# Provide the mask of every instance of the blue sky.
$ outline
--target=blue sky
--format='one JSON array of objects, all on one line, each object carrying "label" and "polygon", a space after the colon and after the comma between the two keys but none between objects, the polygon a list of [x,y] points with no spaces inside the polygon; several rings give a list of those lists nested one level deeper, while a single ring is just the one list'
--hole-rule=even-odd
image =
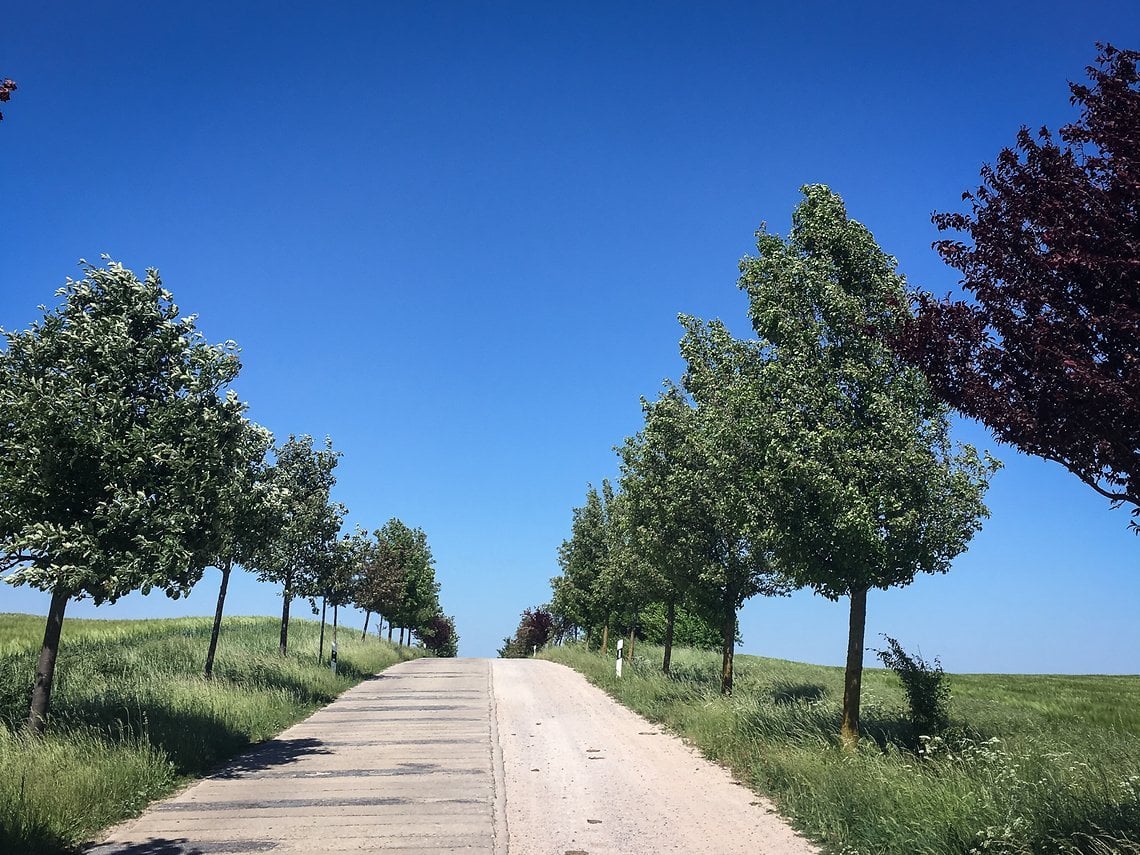
[{"label": "blue sky", "polygon": [[[138,271],[157,266],[183,311],[197,313],[207,337],[239,341],[245,365],[237,387],[253,418],[277,433],[328,434],[344,454],[335,495],[351,509],[350,521],[373,529],[393,515],[425,529],[437,559],[444,609],[456,617],[464,655],[491,655],[525,608],[547,600],[558,548],[589,483],[617,473],[612,447],[641,425],[640,400],[680,373],[678,312],[720,318],[741,335],[749,332],[736,269],[761,221],[785,233],[802,183],[828,183],[916,285],[945,294],[957,281],[932,250],[931,212],[951,209],[1021,124],[1057,126],[1072,117],[1065,81],[1081,78],[1099,40],[1140,47],[1140,18],[1134,2],[990,3],[951,4],[403,3],[59,3],[10,6],[0,30],[0,74],[20,83],[0,125],[0,327],[24,328],[81,259],[106,253]],[[992,449],[1006,464],[989,493],[992,518],[951,572],[869,599],[868,647],[885,631],[955,671],[1140,672],[1140,540],[1126,529],[1128,518],[1060,468],[995,446],[977,425],[963,424],[957,435]],[[844,657],[846,607],[806,594],[748,603],[742,614],[743,652],[839,665]],[[69,615],[124,617],[212,612],[218,574],[211,571],[187,601],[133,596],[112,607],[71,606]],[[277,592],[244,576],[231,587],[230,613],[279,613]],[[46,612],[46,594],[3,588],[0,611]]]}]

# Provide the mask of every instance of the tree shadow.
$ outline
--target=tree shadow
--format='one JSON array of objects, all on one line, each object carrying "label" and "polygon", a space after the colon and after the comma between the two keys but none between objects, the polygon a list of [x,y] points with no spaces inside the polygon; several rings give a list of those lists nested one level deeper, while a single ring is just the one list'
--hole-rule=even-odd
[{"label": "tree shadow", "polygon": [[208,850],[203,849],[200,845],[190,844],[186,838],[171,839],[163,838],[151,838],[145,841],[122,843],[98,844],[81,849],[83,855],[207,855]]},{"label": "tree shadow", "polygon": [[274,767],[290,764],[305,756],[324,755],[333,753],[325,747],[322,740],[314,738],[298,738],[296,739],[271,739],[240,755],[212,774],[210,778],[235,779],[251,776]]},{"label": "tree shadow", "polygon": [[774,703],[786,705],[796,703],[815,703],[826,699],[829,693],[825,686],[807,683],[784,683],[774,686],[771,690],[771,696]]}]

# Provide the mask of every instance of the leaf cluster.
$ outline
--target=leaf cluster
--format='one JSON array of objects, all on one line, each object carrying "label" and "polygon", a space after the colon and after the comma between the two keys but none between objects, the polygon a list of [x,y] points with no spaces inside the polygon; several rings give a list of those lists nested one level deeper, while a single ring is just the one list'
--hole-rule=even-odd
[{"label": "leaf cluster", "polygon": [[943,259],[960,272],[969,300],[938,300],[928,294],[919,295],[917,319],[897,335],[896,347],[924,371],[938,396],[966,415],[981,420],[997,437],[1027,453],[1058,462],[1116,504],[1129,503],[1140,516],[1140,69],[1140,52],[1100,45],[1096,65],[1088,68],[1089,83],[1070,83],[1071,101],[1081,113],[1055,136],[1045,127],[1035,133],[1022,126],[1014,144],[981,170],[981,186],[962,195],[970,210],[936,214],[933,221],[941,231],[960,233],[934,244]]},{"label": "leaf cluster", "polygon": [[227,533],[218,512],[226,503],[234,473],[245,465],[250,428],[236,395],[226,389],[240,368],[236,344],[206,344],[191,317],[182,317],[154,269],[142,279],[109,259],[105,267],[85,266],[83,280],[69,280],[58,293],[64,302],[23,332],[3,332],[7,345],[0,358],[0,569],[11,568],[9,582],[110,602],[133,590],[160,587],[173,597],[187,592],[220,549]]}]

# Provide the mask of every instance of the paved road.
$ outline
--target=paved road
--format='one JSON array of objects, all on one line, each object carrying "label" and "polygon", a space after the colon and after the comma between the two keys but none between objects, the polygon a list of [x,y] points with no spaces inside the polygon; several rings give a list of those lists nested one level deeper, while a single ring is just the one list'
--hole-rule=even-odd
[{"label": "paved road", "polygon": [[470,855],[506,855],[502,780],[488,660],[423,659],[400,663],[344,693],[336,701],[214,775],[148,810],[142,817],[115,830],[104,844],[91,850],[98,855],[212,855],[224,853],[312,853],[380,850],[391,853],[466,853]]},{"label": "paved road", "polygon": [[342,695],[337,701],[211,776],[115,830],[90,855],[217,855],[258,852],[295,853],[382,851],[388,853],[467,853],[471,855],[648,855],[664,852],[766,855],[807,855],[815,850],[789,830],[764,802],[672,737],[621,707],[569,669],[548,662],[527,660],[424,659],[401,663]]}]

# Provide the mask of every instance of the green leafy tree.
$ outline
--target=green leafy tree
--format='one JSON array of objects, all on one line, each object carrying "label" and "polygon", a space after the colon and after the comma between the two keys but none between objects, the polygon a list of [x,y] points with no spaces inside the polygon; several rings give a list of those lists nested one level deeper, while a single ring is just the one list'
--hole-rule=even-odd
[{"label": "green leafy tree", "polygon": [[757,236],[757,257],[742,260],[740,285],[748,294],[764,372],[767,403],[756,402],[776,441],[768,444],[771,510],[779,532],[778,555],[795,580],[830,599],[851,598],[841,737],[848,746],[857,742],[868,590],[909,584],[918,573],[946,573],[988,514],[982,498],[997,464],[967,445],[952,449],[946,408],[931,395],[923,375],[897,358],[884,342],[910,317],[904,279],[864,226],[848,218],[842,200],[825,186],[806,186],[787,240],[760,229]]},{"label": "green leafy tree", "polygon": [[273,437],[269,431],[249,421],[244,421],[232,476],[225,485],[214,517],[217,539],[211,563],[221,571],[221,578],[214,619],[204,667],[204,676],[212,677],[227,592],[233,567],[254,560],[258,550],[263,549],[279,532],[282,525],[283,497],[274,485],[273,469],[267,457],[273,446]]},{"label": "green leafy tree", "polygon": [[[642,609],[639,622],[639,633],[641,638],[650,644],[664,646],[667,638],[676,646],[708,650],[720,649],[722,645],[722,630],[714,616],[709,616],[686,604],[675,604],[670,620],[668,604],[664,602],[652,602]],[[740,644],[740,636],[738,631],[736,641]]]},{"label": "green leafy tree", "polygon": [[[649,600],[662,606],[662,629],[650,638],[663,645],[662,671],[669,675],[678,613],[696,588],[708,561],[698,517],[699,502],[695,501],[693,475],[703,464],[695,444],[695,412],[679,389],[670,386],[655,402],[642,401],[646,425],[636,436],[629,438],[619,450],[622,460],[621,490],[627,499],[631,535],[642,558],[646,576],[645,584],[651,588]],[[656,619],[656,610],[651,609],[652,620]]]},{"label": "green leafy tree", "polygon": [[376,544],[365,585],[372,608],[389,619],[389,640],[392,626],[401,627],[401,641],[405,630],[417,630],[425,626],[440,611],[438,599],[439,586],[435,579],[433,558],[424,532],[418,528],[411,528],[397,518],[392,518],[375,534]]},{"label": "green leafy tree", "polygon": [[569,625],[581,627],[585,631],[588,644],[592,633],[605,625],[604,609],[599,592],[598,581],[604,570],[608,555],[605,508],[599,491],[591,485],[588,489],[585,504],[573,511],[571,537],[561,544],[558,560],[563,573],[552,580],[553,595],[551,611]]},{"label": "green leafy tree", "polygon": [[324,448],[314,448],[312,436],[291,437],[278,449],[270,483],[283,498],[281,525],[272,539],[256,550],[250,563],[260,580],[282,585],[283,602],[279,646],[280,655],[287,653],[289,616],[292,600],[297,596],[313,596],[322,566],[333,551],[346,508],[330,500],[330,492],[336,481],[334,472],[341,454],[333,450],[331,440],[326,439]]},{"label": "green leafy tree", "polygon": [[691,600],[699,611],[715,614],[720,623],[722,646],[722,694],[732,693],[735,649],[739,609],[752,596],[785,596],[795,585],[776,560],[772,480],[768,450],[773,441],[773,429],[766,416],[771,400],[757,343],[736,340],[720,322],[705,323],[682,315],[685,332],[680,348],[687,365],[683,386],[693,402],[688,458],[681,474],[690,497],[687,523],[701,570]]},{"label": "green leafy tree", "polygon": [[358,596],[362,580],[363,566],[370,547],[367,533],[359,529],[332,542],[329,549],[314,565],[315,571],[311,589],[313,599],[312,603],[315,614],[315,597],[319,595],[322,601],[321,612],[321,626],[318,648],[318,663],[323,662],[323,651],[327,606],[333,606],[333,645],[337,645],[338,617],[339,606],[351,604]]},{"label": "green leafy tree", "polygon": [[645,561],[637,543],[635,526],[630,511],[628,497],[620,491],[615,491],[608,479],[603,481],[602,495],[604,512],[606,549],[601,571],[595,583],[597,602],[601,604],[606,626],[624,629],[628,635],[628,647],[624,654],[632,661],[641,609],[660,596],[662,582],[653,565]]},{"label": "green leafy tree", "polygon": [[52,593],[42,650],[36,668],[29,719],[32,730],[44,729],[66,606],[73,599],[91,598],[96,604],[113,601],[132,591],[158,588],[175,598],[187,593],[215,557],[218,540],[216,520],[242,456],[243,406],[226,387],[240,370],[236,344],[205,344],[192,317],[182,317],[156,271],[149,269],[143,281],[109,258],[103,268],[84,264],[84,279],[68,281],[58,293],[63,303],[23,332],[3,332],[8,346],[0,355],[0,569],[10,570],[6,581]]}]

